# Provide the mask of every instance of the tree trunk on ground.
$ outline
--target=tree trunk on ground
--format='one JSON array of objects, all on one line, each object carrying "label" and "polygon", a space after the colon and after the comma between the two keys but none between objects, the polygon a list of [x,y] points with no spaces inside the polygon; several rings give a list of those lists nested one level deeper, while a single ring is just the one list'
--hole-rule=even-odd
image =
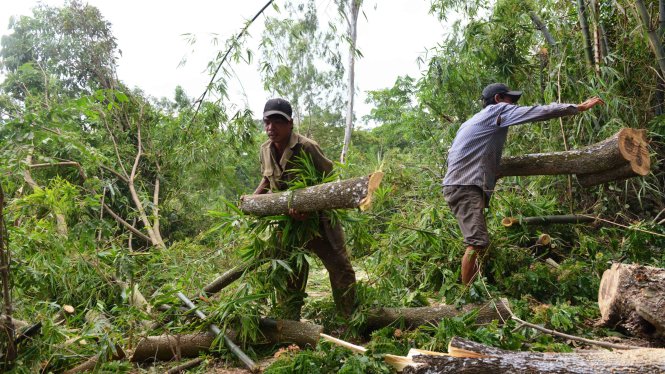
[{"label": "tree trunk on ground", "polygon": [[[91,357],[87,360],[73,368],[63,372],[65,374],[71,374],[89,371],[93,370],[97,365],[99,361],[99,355]],[[126,356],[125,352],[119,347],[115,345],[115,352],[109,360],[112,361],[123,360]]]},{"label": "tree trunk on ground", "polygon": [[665,269],[645,266],[614,263],[612,267],[604,272],[601,282],[598,297],[598,302],[601,315],[600,324],[607,326],[617,326],[635,335],[648,338],[665,338]]},{"label": "tree trunk on ground", "polygon": [[451,305],[444,305],[428,307],[404,308],[384,308],[371,310],[368,314],[367,327],[370,330],[378,329],[402,321],[404,326],[408,328],[412,328],[429,323],[438,323],[441,319],[463,315],[475,309],[478,309],[478,314],[476,318],[476,324],[487,324],[494,320],[502,321],[511,318],[507,300],[501,299],[498,303],[491,302],[483,304],[472,304],[466,305],[459,309]]},{"label": "tree trunk on ground", "polygon": [[376,172],[368,176],[327,183],[296,190],[257,195],[244,195],[241,199],[240,208],[244,213],[259,216],[287,214],[292,207],[302,213],[331,209],[356,208],[367,209],[371,204],[371,198],[374,191],[378,187],[383,176],[383,172]]},{"label": "tree trunk on ground", "polygon": [[622,351],[590,351],[571,353],[556,353],[522,352],[508,351],[487,346],[467,340],[455,337],[451,340],[448,350],[449,356],[420,355],[412,357],[415,363],[405,368],[403,373],[547,373],[659,373],[665,371],[665,349],[646,348]]},{"label": "tree trunk on ground", "polygon": [[[199,334],[150,336],[143,339],[138,343],[130,362],[157,361],[164,361],[189,357],[197,357],[200,353],[208,352],[215,337],[213,333],[197,333]],[[265,339],[259,343],[279,344],[284,343],[294,343],[302,347],[311,346],[316,346],[320,334],[323,330],[323,326],[303,322],[283,320],[261,319],[259,323],[259,328]],[[238,334],[230,331],[228,335],[232,339]]]},{"label": "tree trunk on ground", "polygon": [[206,296],[210,296],[217,293],[241,277],[244,272],[255,268],[259,265],[258,260],[254,262],[249,264],[241,265],[235,267],[227,271],[221,275],[212,282],[203,288],[203,294]]},{"label": "tree trunk on ground", "polygon": [[512,217],[506,217],[502,219],[501,223],[504,227],[508,227],[520,225],[538,225],[561,224],[573,224],[593,222],[596,220],[592,217],[581,215],[557,215],[553,216],[547,216],[525,217],[518,218]]},{"label": "tree trunk on ground", "polygon": [[[625,178],[635,176],[644,176],[650,172],[650,163],[646,130],[638,129],[624,128],[611,137],[595,144],[576,150],[561,152],[531,154],[502,158],[499,173],[499,177],[512,176],[543,175],[577,174],[579,180],[585,187],[617,178]],[[617,169],[623,170],[617,174]]]},{"label": "tree trunk on ground", "polygon": [[208,352],[216,336],[211,333],[197,333],[195,334],[148,336],[139,341],[130,360],[132,362],[159,361],[167,361],[175,359],[178,360],[182,358],[196,357],[202,353]]}]

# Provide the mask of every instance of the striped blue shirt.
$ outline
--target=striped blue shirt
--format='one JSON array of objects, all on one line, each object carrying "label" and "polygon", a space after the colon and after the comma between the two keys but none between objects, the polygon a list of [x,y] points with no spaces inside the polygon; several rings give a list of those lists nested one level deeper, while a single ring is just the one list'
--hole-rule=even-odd
[{"label": "striped blue shirt", "polygon": [[496,177],[499,167],[503,148],[508,132],[509,126],[550,119],[579,113],[576,104],[556,104],[532,106],[521,106],[504,103],[499,103],[486,107],[461,125],[449,150],[447,171],[443,181],[443,186],[460,185],[473,185],[481,187],[489,197],[494,189],[496,182]]}]

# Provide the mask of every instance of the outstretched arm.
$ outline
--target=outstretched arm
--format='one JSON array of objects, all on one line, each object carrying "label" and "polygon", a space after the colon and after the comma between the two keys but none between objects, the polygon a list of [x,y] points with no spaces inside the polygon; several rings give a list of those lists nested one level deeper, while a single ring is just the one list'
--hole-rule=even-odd
[{"label": "outstretched arm", "polygon": [[267,192],[268,192],[269,183],[268,179],[264,176],[261,181],[260,183],[254,192],[254,194],[263,194]]}]

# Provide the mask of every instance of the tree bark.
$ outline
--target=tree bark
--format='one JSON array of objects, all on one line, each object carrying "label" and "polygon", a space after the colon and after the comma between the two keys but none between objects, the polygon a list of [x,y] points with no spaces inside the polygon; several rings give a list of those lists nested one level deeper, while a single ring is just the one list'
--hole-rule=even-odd
[{"label": "tree bark", "polygon": [[588,63],[591,67],[594,67],[594,58],[593,47],[588,24],[587,11],[585,3],[585,0],[577,0],[578,10],[578,16],[581,28],[582,35],[584,44],[585,55]]},{"label": "tree bark", "polygon": [[645,4],[643,0],[636,0],[635,3],[636,9],[642,24],[648,36],[649,43],[656,58],[656,61],[659,67],[661,75],[665,76],[665,49],[661,41],[658,30],[651,27],[651,20]]},{"label": "tree bark", "polygon": [[0,183],[0,278],[2,281],[2,300],[3,298],[2,312],[4,312],[0,321],[0,327],[2,328],[6,343],[4,360],[6,364],[2,367],[8,368],[12,365],[16,357],[16,347],[14,343],[16,326],[15,322],[12,318],[13,308],[11,297],[10,262],[11,258],[8,244],[9,242],[5,226],[4,215],[4,190]]},{"label": "tree bark", "polygon": [[494,320],[503,320],[511,318],[507,300],[502,299],[498,302],[491,302],[484,304],[468,304],[459,309],[451,305],[444,305],[429,307],[403,308],[383,308],[371,310],[368,314],[367,327],[370,330],[378,329],[392,324],[397,322],[402,323],[407,328],[414,328],[429,323],[437,323],[442,319],[462,315],[478,308],[478,314],[476,318],[476,323],[480,325],[489,323]]},{"label": "tree bark", "polygon": [[534,11],[528,11],[529,16],[537,29],[542,33],[544,38],[553,51],[557,50],[556,42],[545,24],[540,18]]},{"label": "tree bark", "polygon": [[520,218],[510,217],[506,217],[502,219],[501,224],[505,227],[510,227],[514,225],[537,225],[560,224],[571,224],[586,223],[596,221],[593,217],[581,215],[557,215],[553,216],[547,216],[525,217]]},{"label": "tree bark", "polygon": [[559,373],[659,373],[665,371],[665,349],[647,348],[623,351],[586,351],[569,353],[514,352],[487,346],[471,341],[455,337],[450,342],[447,356],[421,355],[412,357],[415,364],[406,367],[403,372],[423,374],[428,373]]},{"label": "tree bark", "polygon": [[259,216],[287,214],[292,207],[302,213],[331,209],[354,208],[367,209],[371,204],[371,198],[374,191],[378,187],[383,176],[383,172],[376,172],[368,176],[327,183],[301,189],[268,194],[252,195],[245,195],[241,197],[240,208],[244,213]]},{"label": "tree bark", "polygon": [[[139,342],[130,360],[132,362],[157,361],[165,361],[190,357],[194,357],[209,351],[216,336],[212,333],[196,333],[198,334],[149,336]],[[322,326],[303,322],[283,320],[261,319],[259,323],[259,328],[265,339],[259,342],[273,344],[294,343],[302,347],[310,346],[314,347],[318,341],[319,335],[323,330]],[[232,331],[227,335],[233,339],[238,335]]]},{"label": "tree bark", "polygon": [[237,266],[227,271],[221,275],[212,282],[203,288],[203,294],[206,296],[210,296],[217,293],[241,277],[244,272],[255,268],[259,265],[258,262],[253,262],[249,264],[241,265]]},{"label": "tree bark", "polygon": [[340,162],[345,163],[346,157],[350,143],[353,129],[353,116],[355,89],[355,61],[356,51],[357,29],[357,21],[362,0],[347,0],[344,2],[348,3],[349,14],[343,13],[347,21],[349,41],[350,41],[349,49],[348,84],[348,91],[346,121],[346,125],[342,152],[340,156]]},{"label": "tree bark", "polygon": [[598,295],[598,302],[601,315],[600,324],[607,326],[618,326],[634,335],[649,338],[665,338],[665,269],[646,266],[615,263],[611,268],[605,271],[602,278]]},{"label": "tree bark", "polygon": [[[608,178],[630,177],[647,175],[650,170],[650,163],[646,130],[638,129],[624,128],[611,137],[602,141],[580,149],[563,152],[542,153],[508,157],[503,157],[498,173],[500,177],[511,176],[542,175],[576,174],[587,187],[601,180],[608,181]],[[624,174],[617,174],[616,169],[622,169]]]}]

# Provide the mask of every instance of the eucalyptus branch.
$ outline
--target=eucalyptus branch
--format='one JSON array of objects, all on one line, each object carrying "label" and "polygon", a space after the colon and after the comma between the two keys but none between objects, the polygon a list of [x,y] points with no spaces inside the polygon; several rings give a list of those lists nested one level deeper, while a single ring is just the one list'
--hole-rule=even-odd
[{"label": "eucalyptus branch", "polygon": [[214,82],[219,71],[226,60],[234,48],[247,31],[249,27],[264,11],[268,6],[272,4],[274,0],[269,0],[261,9],[245,26],[241,31],[236,38],[234,38],[228,49],[222,59],[219,63],[213,74],[211,79],[206,88],[200,97],[196,101],[197,106],[194,114],[188,126],[188,130],[191,125],[196,117],[205,98],[207,94],[210,90]]}]

